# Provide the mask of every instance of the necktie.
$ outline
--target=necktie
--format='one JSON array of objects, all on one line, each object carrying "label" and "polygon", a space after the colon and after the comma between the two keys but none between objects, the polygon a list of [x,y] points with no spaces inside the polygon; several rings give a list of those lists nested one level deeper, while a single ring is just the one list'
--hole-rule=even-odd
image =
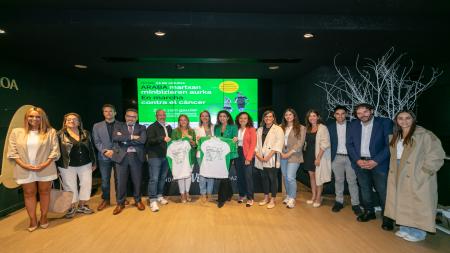
[{"label": "necktie", "polygon": [[130,134],[133,134],[133,126],[132,125],[128,125],[128,130]]}]

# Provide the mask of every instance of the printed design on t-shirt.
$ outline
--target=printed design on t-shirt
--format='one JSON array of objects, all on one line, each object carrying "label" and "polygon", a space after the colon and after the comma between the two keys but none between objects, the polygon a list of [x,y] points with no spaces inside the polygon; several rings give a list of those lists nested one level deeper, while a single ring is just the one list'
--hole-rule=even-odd
[{"label": "printed design on t-shirt", "polygon": [[200,175],[210,178],[227,178],[229,173],[228,173],[230,162],[231,155],[236,152],[236,144],[231,140],[233,139],[218,137],[202,137],[199,141],[201,166],[200,164]]},{"label": "printed design on t-shirt", "polygon": [[193,161],[191,155],[192,149],[188,138],[182,138],[184,139],[174,140],[168,143],[167,156],[167,160],[169,164],[169,167],[172,173],[173,179],[177,180],[178,179],[190,177],[192,172],[193,166]]},{"label": "printed design on t-shirt", "polygon": [[173,159],[176,164],[181,164],[185,161],[186,157],[189,153],[189,148],[185,146],[180,146],[182,147],[179,147],[172,149],[171,154]]},{"label": "printed design on t-shirt", "polygon": [[221,147],[207,146],[205,151],[205,159],[208,161],[220,160],[224,160],[225,156],[224,155],[225,150],[222,148]]}]

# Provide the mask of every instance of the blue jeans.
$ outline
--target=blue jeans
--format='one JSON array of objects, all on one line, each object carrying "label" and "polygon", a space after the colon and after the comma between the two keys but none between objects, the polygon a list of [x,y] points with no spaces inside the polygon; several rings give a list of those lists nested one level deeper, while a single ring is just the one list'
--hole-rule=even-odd
[{"label": "blue jeans", "polygon": [[[207,178],[200,175],[199,176],[199,182],[200,194],[203,195],[209,194],[210,196],[213,192],[214,185],[215,179],[213,178]],[[198,157],[197,160],[199,166],[200,168],[201,162],[201,161]]]},{"label": "blue jeans", "polygon": [[248,165],[245,165],[245,159],[242,147],[239,147],[238,150],[239,157],[235,160],[235,164],[237,177],[237,182],[238,186],[239,196],[242,197],[246,196],[248,200],[252,200],[254,197],[253,174],[253,162]]},{"label": "blue jeans", "polygon": [[380,204],[383,211],[384,212],[386,198],[387,178],[387,173],[378,171],[374,169],[372,170],[358,168],[355,170],[357,177],[360,186],[361,192],[362,201],[364,209],[370,212],[374,212],[374,207],[375,205],[372,200],[373,188],[374,187],[377,193],[380,200]]},{"label": "blue jeans", "polygon": [[426,231],[421,230],[416,228],[404,226],[400,226],[400,231],[407,233],[412,236],[417,237],[415,238],[425,239],[426,235],[427,235]]},{"label": "blue jeans", "polygon": [[166,158],[148,158],[149,172],[148,195],[151,202],[156,201],[158,197],[162,197],[167,176],[168,172],[168,163]]},{"label": "blue jeans", "polygon": [[115,185],[116,199],[118,199],[117,197],[118,189],[117,184],[118,186],[117,176],[117,172],[115,168],[115,164],[113,161],[109,160],[103,160],[99,159],[98,162],[101,175],[101,183],[102,195],[102,199],[108,201],[110,200],[110,183],[111,173],[113,169],[114,171],[114,181]]},{"label": "blue jeans", "polygon": [[290,163],[289,164],[288,159],[281,159],[281,168],[282,174],[285,180],[285,185],[287,196],[290,198],[295,199],[297,194],[297,183],[296,179],[297,171],[300,165],[300,163]]}]

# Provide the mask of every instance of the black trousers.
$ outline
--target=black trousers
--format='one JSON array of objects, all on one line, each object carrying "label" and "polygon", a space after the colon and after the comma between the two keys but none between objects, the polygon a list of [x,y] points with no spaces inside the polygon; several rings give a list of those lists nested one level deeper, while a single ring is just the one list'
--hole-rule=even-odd
[{"label": "black trousers", "polygon": [[127,184],[129,175],[131,175],[131,179],[133,184],[133,196],[136,202],[141,202],[141,194],[142,172],[142,163],[139,159],[136,153],[127,153],[124,159],[121,163],[116,163],[116,170],[118,174],[117,176],[118,182],[118,191],[117,195],[118,197],[117,201],[118,205],[123,205],[125,201],[127,193]]},{"label": "black trousers", "polygon": [[272,197],[276,197],[277,192],[278,188],[278,170],[280,169],[274,168],[264,168],[261,172],[263,190],[265,195],[268,195],[270,192]]},{"label": "black trousers", "polygon": [[230,199],[233,195],[233,193],[230,179],[228,178],[224,179],[219,179],[218,199],[218,203],[222,203]]},{"label": "black trousers", "polygon": [[[228,200],[233,196],[233,192],[230,179],[229,178],[226,178],[222,179],[218,179],[219,183],[218,196],[218,201],[219,203],[223,203]],[[234,160],[233,160],[231,161],[230,162],[230,167],[233,161],[234,163]]]},{"label": "black trousers", "polygon": [[237,181],[239,192],[239,196],[242,197],[246,196],[248,200],[249,198],[251,201],[254,197],[253,176],[253,161],[250,165],[245,165],[245,159],[242,147],[239,147],[238,150],[239,157],[235,160],[235,164],[237,175]]}]

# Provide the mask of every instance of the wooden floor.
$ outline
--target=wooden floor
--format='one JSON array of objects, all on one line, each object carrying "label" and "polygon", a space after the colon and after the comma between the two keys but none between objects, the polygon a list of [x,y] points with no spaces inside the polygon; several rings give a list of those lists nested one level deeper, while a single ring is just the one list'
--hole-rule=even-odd
[{"label": "wooden floor", "polygon": [[[180,252],[206,253],[217,252],[284,252],[395,252],[399,253],[434,252],[450,252],[450,237],[440,232],[428,236],[425,242],[411,243],[397,237],[391,232],[382,231],[379,219],[364,224],[357,222],[348,205],[339,213],[331,213],[332,197],[325,199],[322,207],[316,209],[304,202],[311,194],[307,192],[300,192],[296,209],[287,209],[281,202],[281,195],[275,208],[270,210],[256,205],[250,208],[235,201],[229,202],[222,209],[218,209],[214,203],[205,203],[195,202],[184,204],[178,203],[178,197],[171,197],[168,205],[162,207],[159,213],[152,213],[147,206],[146,211],[138,211],[134,206],[130,206],[117,216],[112,215],[113,207],[91,215],[78,215],[72,219],[52,219],[49,229],[39,229],[31,233],[25,230],[28,225],[28,218],[24,209],[0,220],[0,253],[49,252]],[[91,200],[91,206],[96,207],[99,201],[98,195]],[[261,199],[262,195],[257,195],[257,200]]]}]

